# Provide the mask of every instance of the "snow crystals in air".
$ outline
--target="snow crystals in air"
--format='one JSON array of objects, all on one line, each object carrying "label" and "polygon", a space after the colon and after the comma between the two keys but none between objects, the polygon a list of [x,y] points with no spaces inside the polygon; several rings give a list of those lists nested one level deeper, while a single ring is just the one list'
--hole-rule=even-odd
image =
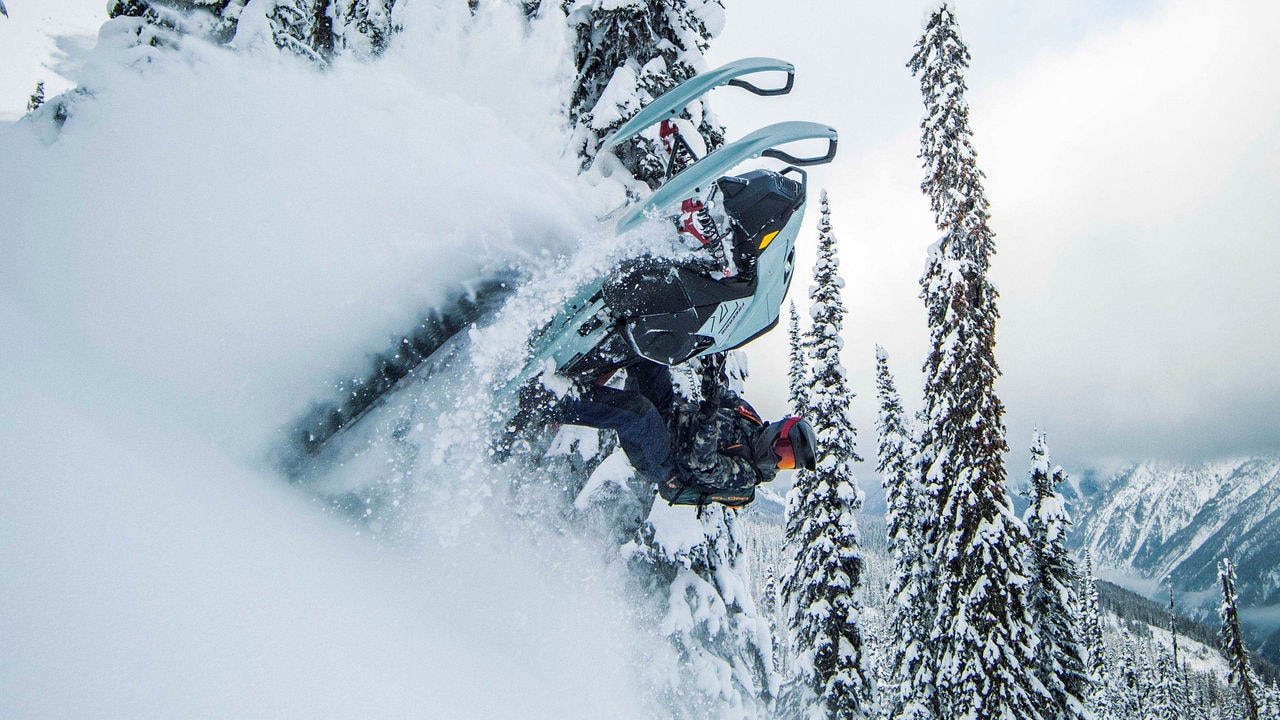
[{"label": "snow crystals in air", "polygon": [[[455,422],[486,399],[473,380],[502,373],[525,328],[557,300],[526,297],[528,314],[511,313],[508,338],[473,331],[480,367],[457,370],[461,381],[434,398],[401,399],[403,432],[381,436],[337,473],[401,487],[430,481],[440,494],[391,495],[396,519],[417,531],[379,550],[284,481],[272,461],[296,418],[337,381],[367,370],[367,354],[384,350],[448,294],[496,269],[515,265],[536,275],[595,243],[612,188],[588,188],[562,153],[562,29],[525,26],[518,11],[496,7],[472,19],[465,3],[415,2],[396,9],[405,34],[374,64],[337,60],[325,73],[266,47],[236,52],[187,41],[180,53],[152,48],[152,63],[108,41],[82,59],[79,81],[92,89],[59,132],[31,120],[0,124],[0,348],[0,491],[9,509],[0,532],[0,637],[11,662],[0,663],[0,716],[389,716],[581,718],[642,716],[624,648],[640,646],[611,593],[589,579],[601,562],[569,546],[539,553],[512,540],[510,519],[483,493],[488,465],[448,451],[432,464],[436,443],[478,444],[481,428]],[[448,544],[439,537],[459,515],[471,523]],[[248,10],[239,26],[247,44],[255,28]],[[79,680],[73,692],[48,692],[65,686],[70,668]],[[599,271],[582,262],[575,278]]]}]

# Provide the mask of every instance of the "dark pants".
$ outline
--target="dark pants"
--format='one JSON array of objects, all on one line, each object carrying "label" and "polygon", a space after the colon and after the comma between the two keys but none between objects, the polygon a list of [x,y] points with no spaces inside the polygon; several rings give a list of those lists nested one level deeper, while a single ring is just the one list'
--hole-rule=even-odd
[{"label": "dark pants", "polygon": [[559,419],[566,423],[616,431],[621,446],[638,475],[655,484],[667,481],[673,470],[670,436],[665,418],[670,413],[673,399],[673,390],[669,368],[656,363],[647,362],[627,368],[627,379],[624,390],[593,386],[583,391],[580,397],[566,400],[561,404]]}]

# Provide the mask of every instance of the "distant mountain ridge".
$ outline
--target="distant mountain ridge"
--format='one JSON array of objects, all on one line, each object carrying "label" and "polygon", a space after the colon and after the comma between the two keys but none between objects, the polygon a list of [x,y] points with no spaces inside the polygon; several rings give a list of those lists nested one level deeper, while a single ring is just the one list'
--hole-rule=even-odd
[{"label": "distant mountain ridge", "polygon": [[[1187,611],[1200,618],[1212,618],[1221,599],[1216,589],[1218,560],[1229,556],[1237,565],[1240,605],[1249,608],[1280,606],[1280,457],[1260,457],[1192,465],[1149,463],[1136,464],[1106,478],[1089,472],[1067,492],[1076,526],[1072,541],[1080,548],[1089,548],[1098,567],[1131,571],[1152,581],[1169,577]],[[1253,624],[1261,639],[1274,633],[1280,636],[1280,621],[1261,621],[1257,612]],[[1273,636],[1265,644],[1274,649],[1279,638]]]},{"label": "distant mountain ridge", "polygon": [[[1096,584],[1098,591],[1100,609],[1105,613],[1112,615],[1131,632],[1143,636],[1150,636],[1155,631],[1168,631],[1169,616],[1167,608],[1115,584],[1099,579]],[[1218,672],[1225,675],[1227,659],[1222,653],[1218,630],[1208,624],[1178,615],[1176,623],[1178,635],[1182,638],[1191,640],[1216,653],[1223,666]],[[1280,682],[1280,668],[1265,658],[1253,657],[1253,664],[1261,679],[1268,683]]]}]

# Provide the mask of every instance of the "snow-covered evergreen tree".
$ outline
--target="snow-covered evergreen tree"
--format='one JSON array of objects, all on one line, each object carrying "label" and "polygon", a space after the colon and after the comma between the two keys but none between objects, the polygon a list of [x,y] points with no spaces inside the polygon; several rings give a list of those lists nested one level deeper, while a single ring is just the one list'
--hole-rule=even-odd
[{"label": "snow-covered evergreen tree", "polygon": [[889,674],[895,687],[891,692],[882,693],[882,703],[892,718],[924,717],[929,703],[932,674],[923,667],[931,625],[931,582],[925,563],[928,558],[921,545],[924,527],[921,511],[921,493],[915,468],[911,433],[893,377],[889,370],[887,353],[877,345],[877,390],[880,403],[878,418],[878,471],[881,477],[887,504],[886,524],[887,548],[893,567],[889,589],[893,616],[890,622],[895,631],[889,663]]},{"label": "snow-covered evergreen tree", "polygon": [[1273,682],[1266,690],[1265,695],[1265,705],[1261,711],[1261,716],[1267,718],[1276,718],[1280,717],[1280,686]]},{"label": "snow-covered evergreen tree", "polygon": [[1029,504],[1024,517],[1030,540],[1030,603],[1039,633],[1037,675],[1049,693],[1053,703],[1044,716],[1060,720],[1088,717],[1087,706],[1093,690],[1088,667],[1088,651],[1082,637],[1079,620],[1080,603],[1076,590],[1077,571],[1066,549],[1066,533],[1071,522],[1062,496],[1056,489],[1065,479],[1062,469],[1050,466],[1049,451],[1044,433],[1035,431],[1031,445],[1032,461],[1030,475]]},{"label": "snow-covered evergreen tree", "polygon": [[1087,650],[1087,666],[1093,683],[1097,686],[1102,682],[1105,665],[1105,647],[1096,581],[1094,574],[1091,553],[1086,548],[1078,579],[1078,595],[1080,603],[1080,628],[1082,640]]},{"label": "snow-covered evergreen tree", "polygon": [[136,32],[138,45],[155,46],[175,44],[179,35],[194,34],[218,43],[228,43],[234,36],[237,21],[248,0],[112,0],[106,5],[109,18],[125,17],[137,18]]},{"label": "snow-covered evergreen tree", "polygon": [[[800,331],[799,315],[792,300],[789,307],[788,339],[789,343],[789,363],[788,367],[789,401],[793,413],[811,420],[810,393],[812,380],[808,365],[807,350],[808,334]],[[810,471],[800,468],[794,471],[792,477],[793,487],[806,486],[810,484]]]},{"label": "snow-covered evergreen tree", "polygon": [[335,18],[339,11],[334,0],[274,0],[273,6],[268,12],[275,44],[279,48],[322,63],[328,62],[334,54],[336,45]]},{"label": "snow-covered evergreen tree", "polygon": [[396,0],[345,0],[339,7],[334,26],[336,44],[341,49],[361,57],[369,57],[379,55],[387,48],[393,36],[400,28],[393,21],[393,11]]},{"label": "snow-covered evergreen tree", "polygon": [[[724,24],[724,11],[721,0],[564,0],[564,8],[576,35],[575,62],[577,73],[568,107],[569,118],[574,125],[573,145],[586,167],[595,157],[601,140],[655,98],[698,72],[703,64],[702,53]],[[665,177],[669,153],[664,148],[656,127],[615,152],[633,177],[654,189]],[[684,116],[681,135],[698,151],[711,150],[723,143],[723,131],[702,100],[691,103]]]},{"label": "snow-covered evergreen tree", "polygon": [[793,300],[789,307],[789,322],[788,326],[789,352],[788,378],[789,382],[789,403],[794,414],[804,417],[808,417],[809,375],[805,355],[805,350],[799,322],[799,316]]},{"label": "snow-covered evergreen tree", "polygon": [[540,16],[543,8],[543,0],[517,0],[520,6],[527,19],[532,20]]},{"label": "snow-covered evergreen tree", "polygon": [[45,85],[44,81],[39,81],[35,89],[29,98],[26,107],[28,113],[33,112],[43,105],[45,100]]},{"label": "snow-covered evergreen tree", "polygon": [[1239,622],[1234,566],[1229,559],[1224,558],[1219,565],[1219,581],[1223,597],[1223,602],[1220,611],[1223,648],[1227,656],[1230,671],[1229,682],[1238,690],[1246,720],[1260,720],[1259,701],[1259,690],[1261,686],[1249,660],[1249,655]]},{"label": "snow-covered evergreen tree", "polygon": [[1144,705],[1143,720],[1181,720],[1186,709],[1181,706],[1176,680],[1176,670],[1170,656],[1164,649],[1159,648],[1148,679],[1150,690],[1148,700]]},{"label": "snow-covered evergreen tree", "polygon": [[622,548],[637,589],[632,595],[648,608],[648,620],[675,652],[672,664],[654,668],[650,676],[652,693],[667,717],[694,720],[710,717],[764,718],[779,686],[772,668],[772,651],[767,620],[758,614],[747,579],[737,513],[714,504],[699,512],[658,502],[634,542]]},{"label": "snow-covered evergreen tree", "polygon": [[363,58],[378,55],[385,49],[397,27],[391,21],[395,0],[249,0],[112,0],[108,7],[108,16],[137,18],[137,44],[147,46],[175,46],[182,35],[194,35],[219,44],[234,42],[241,17],[246,13],[264,19],[270,30],[271,40],[277,47],[318,62],[327,62],[336,54],[351,53]]},{"label": "snow-covered evergreen tree", "polygon": [[823,192],[818,254],[811,291],[813,327],[810,332],[809,357],[812,364],[812,386],[809,405],[819,450],[816,469],[795,486],[789,499],[788,540],[796,553],[783,582],[789,610],[789,621],[798,656],[785,702],[788,713],[798,711],[810,718],[860,718],[872,712],[875,692],[862,633],[861,585],[863,561],[855,515],[864,500],[851,466],[859,459],[854,448],[856,435],[848,407],[854,396],[839,356],[843,343],[840,335],[844,314],[835,238],[831,230],[829,204]]},{"label": "snow-covered evergreen tree", "polygon": [[1119,646],[1110,656],[1106,671],[1103,691],[1103,700],[1099,704],[1098,720],[1127,720],[1140,717],[1142,706],[1142,697],[1138,694],[1145,681],[1140,674],[1137,662],[1136,647],[1130,634],[1122,631]]},{"label": "snow-covered evergreen tree", "polygon": [[782,669],[781,660],[781,647],[777,640],[781,627],[779,621],[779,611],[778,592],[775,574],[774,566],[770,564],[765,567],[766,575],[764,589],[764,600],[765,606],[763,610],[767,619],[770,637],[775,638],[772,667],[775,673],[780,673]]},{"label": "snow-covered evergreen tree", "polygon": [[1024,555],[1026,531],[1013,509],[1005,483],[1003,406],[993,389],[999,370],[994,356],[997,291],[987,278],[995,237],[988,224],[988,205],[971,140],[964,74],[970,60],[951,7],[945,4],[933,10],[908,66],[920,79],[925,110],[921,155],[926,172],[923,188],[943,237],[931,247],[922,286],[933,346],[925,363],[925,402],[919,449],[921,479],[936,522],[928,542],[937,579],[937,606],[928,650],[935,673],[934,713],[937,717],[1036,718],[1047,700],[1034,672],[1036,639],[1029,612]]}]

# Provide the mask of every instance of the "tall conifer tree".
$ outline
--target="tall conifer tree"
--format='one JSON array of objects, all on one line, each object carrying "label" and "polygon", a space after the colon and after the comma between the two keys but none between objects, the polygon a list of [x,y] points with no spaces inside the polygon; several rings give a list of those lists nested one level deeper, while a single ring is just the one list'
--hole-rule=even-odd
[{"label": "tall conifer tree", "polygon": [[1234,567],[1230,560],[1224,558],[1219,565],[1219,581],[1223,597],[1220,615],[1222,621],[1221,636],[1230,669],[1229,683],[1238,689],[1246,720],[1260,720],[1259,702],[1259,690],[1261,686],[1249,660],[1248,652],[1239,622],[1237,594],[1235,588],[1236,577]]},{"label": "tall conifer tree", "polygon": [[1183,720],[1187,709],[1181,705],[1176,680],[1176,668],[1169,654],[1161,647],[1157,653],[1148,681],[1150,685],[1149,696],[1144,708],[1144,720]]},{"label": "tall conifer tree", "polygon": [[818,254],[811,293],[813,325],[809,344],[812,386],[808,404],[818,442],[817,468],[794,487],[789,505],[788,540],[797,553],[783,581],[798,658],[786,705],[792,712],[804,708],[808,717],[851,719],[868,716],[875,696],[862,633],[861,581],[864,565],[855,516],[864,499],[851,468],[858,459],[854,446],[856,434],[848,408],[853,397],[840,356],[844,313],[835,237],[831,230],[829,205],[825,191],[822,195]]},{"label": "tall conifer tree", "polygon": [[1096,580],[1094,574],[1091,554],[1086,548],[1078,580],[1078,594],[1080,601],[1081,632],[1084,644],[1087,649],[1088,667],[1094,685],[1102,684],[1105,667],[1105,648]]},{"label": "tall conifer tree", "polygon": [[922,184],[943,237],[930,249],[926,272],[921,281],[933,345],[925,364],[925,401],[919,448],[919,472],[936,522],[927,541],[936,575],[937,603],[929,649],[935,674],[934,713],[937,717],[1036,718],[1047,699],[1033,672],[1036,640],[1026,596],[1025,529],[1015,514],[1005,484],[1003,406],[993,389],[999,370],[994,356],[997,292],[987,278],[995,237],[988,224],[988,207],[969,127],[965,77],[970,55],[958,31],[953,9],[945,4],[933,10],[908,66],[920,79],[925,111],[920,155],[927,175]]},{"label": "tall conifer tree", "polygon": [[781,660],[783,651],[782,642],[778,639],[782,628],[779,622],[779,608],[777,584],[773,564],[765,566],[766,579],[764,584],[763,599],[765,606],[762,610],[766,617],[771,637],[775,638],[773,649],[773,669],[775,673],[781,672],[782,666]]},{"label": "tall conifer tree", "polygon": [[788,332],[789,344],[789,400],[792,410],[796,415],[808,417],[809,376],[802,336],[799,323],[799,316],[793,300],[790,304]]},{"label": "tall conifer tree", "polygon": [[[807,357],[807,334],[801,332],[798,313],[793,300],[790,304],[788,333],[789,339],[789,400],[792,412],[799,416],[811,419],[810,394],[810,387],[812,380]],[[793,486],[808,486],[810,482],[810,471],[801,468],[794,471],[792,478]]]},{"label": "tall conifer tree", "polygon": [[1082,639],[1079,618],[1079,600],[1076,583],[1077,573],[1066,547],[1066,532],[1071,522],[1062,495],[1055,489],[1066,479],[1061,468],[1051,467],[1045,435],[1037,430],[1033,437],[1029,496],[1030,502],[1024,517],[1030,538],[1031,564],[1030,602],[1039,632],[1037,674],[1053,701],[1044,716],[1056,720],[1076,720],[1085,718],[1092,687],[1088,666],[1088,650]]},{"label": "tall conifer tree", "polygon": [[931,673],[924,667],[931,624],[931,583],[921,542],[924,529],[921,514],[921,492],[914,466],[913,442],[900,397],[888,365],[888,357],[883,348],[877,347],[877,388],[880,407],[878,418],[878,470],[885,491],[887,510],[886,520],[887,548],[893,569],[889,585],[889,595],[893,602],[891,624],[896,632],[888,662],[895,690],[881,697],[890,717],[907,719],[927,716],[932,686]]}]

